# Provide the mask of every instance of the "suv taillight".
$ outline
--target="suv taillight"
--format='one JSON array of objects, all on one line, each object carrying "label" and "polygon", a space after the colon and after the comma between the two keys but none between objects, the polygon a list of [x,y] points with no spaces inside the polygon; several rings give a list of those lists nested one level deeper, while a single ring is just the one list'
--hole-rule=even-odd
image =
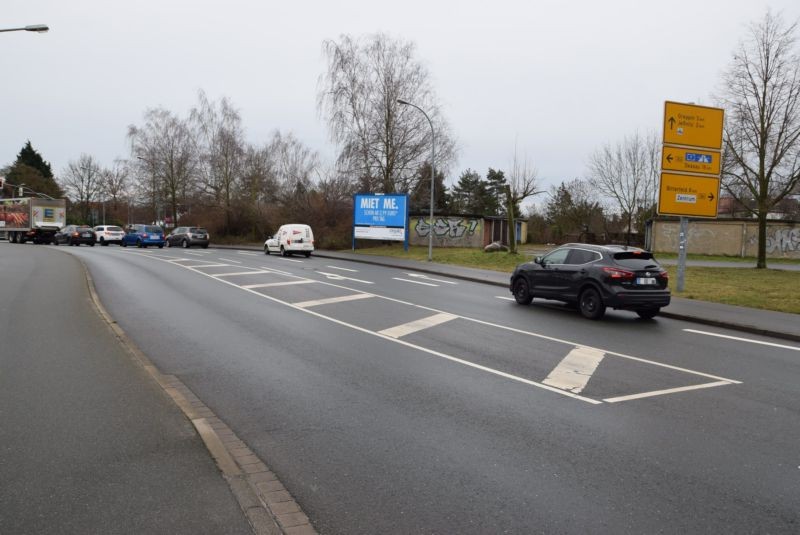
[{"label": "suv taillight", "polygon": [[660,277],[665,279],[669,279],[669,274],[666,270],[659,274]]},{"label": "suv taillight", "polygon": [[630,271],[625,270],[611,267],[603,267],[603,271],[612,279],[631,279],[635,277],[635,273]]}]

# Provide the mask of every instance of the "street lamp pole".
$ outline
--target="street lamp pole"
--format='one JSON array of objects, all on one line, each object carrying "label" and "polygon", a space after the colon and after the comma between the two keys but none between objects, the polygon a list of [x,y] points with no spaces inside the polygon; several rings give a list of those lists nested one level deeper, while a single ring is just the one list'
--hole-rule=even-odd
[{"label": "street lamp pole", "polygon": [[35,25],[29,25],[22,27],[16,28],[0,29],[0,32],[23,31],[27,31],[39,33],[44,33],[49,31],[49,27],[44,24],[37,24]]},{"label": "street lamp pole", "polygon": [[431,173],[430,196],[429,232],[428,262],[432,262],[433,233],[434,229],[434,198],[435,164],[435,131],[431,120],[426,112],[416,105],[398,98],[397,102],[402,105],[412,106],[421,112],[427,120],[431,129]]}]

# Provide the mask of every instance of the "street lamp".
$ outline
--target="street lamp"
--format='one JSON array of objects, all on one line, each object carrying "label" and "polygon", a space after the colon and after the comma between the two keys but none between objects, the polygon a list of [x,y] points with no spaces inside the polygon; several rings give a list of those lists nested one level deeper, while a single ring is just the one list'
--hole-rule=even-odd
[{"label": "street lamp", "polygon": [[398,98],[397,102],[402,105],[412,106],[421,112],[425,117],[429,123],[431,130],[431,174],[430,197],[430,213],[429,236],[428,262],[432,261],[432,253],[434,222],[434,191],[435,169],[435,131],[431,120],[425,111],[416,105]]},{"label": "street lamp", "polygon": [[44,24],[37,24],[35,25],[28,25],[23,27],[17,28],[0,29],[0,32],[23,31],[26,31],[40,33],[44,33],[49,31],[49,27]]}]

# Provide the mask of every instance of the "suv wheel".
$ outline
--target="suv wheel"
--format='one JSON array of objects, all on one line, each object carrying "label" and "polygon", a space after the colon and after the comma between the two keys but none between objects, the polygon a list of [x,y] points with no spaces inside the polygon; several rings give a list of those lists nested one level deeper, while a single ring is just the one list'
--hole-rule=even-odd
[{"label": "suv wheel", "polygon": [[265,255],[269,255],[270,253],[270,252],[267,245],[264,245],[264,251]]},{"label": "suv wheel", "polygon": [[143,244],[141,240],[137,240],[137,247],[139,248],[143,248],[144,245]]},{"label": "suv wheel", "polygon": [[594,320],[600,319],[604,314],[606,308],[598,291],[592,287],[587,287],[581,294],[579,298],[579,311],[586,318]]},{"label": "suv wheel", "polygon": [[660,308],[656,307],[656,308],[637,310],[636,312],[640,318],[645,319],[652,319],[660,312]]},{"label": "suv wheel", "polygon": [[513,287],[513,294],[517,303],[521,305],[527,305],[532,302],[533,296],[530,292],[530,289],[527,281],[524,277],[520,277],[515,280]]},{"label": "suv wheel", "polygon": [[185,249],[190,247],[189,243],[185,238],[181,243],[182,247],[185,248]]}]

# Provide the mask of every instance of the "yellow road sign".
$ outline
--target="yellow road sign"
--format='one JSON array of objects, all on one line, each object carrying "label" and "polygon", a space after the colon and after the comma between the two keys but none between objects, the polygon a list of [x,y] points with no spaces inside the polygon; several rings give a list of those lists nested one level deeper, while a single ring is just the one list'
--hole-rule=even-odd
[{"label": "yellow road sign", "polygon": [[665,145],[662,151],[662,170],[677,171],[692,173],[699,173],[719,176],[720,172],[720,163],[721,153],[717,151],[712,151],[696,149],[676,147]]},{"label": "yellow road sign", "polygon": [[720,184],[719,178],[699,175],[687,175],[662,172],[659,191],[658,212],[661,215],[691,216],[700,217],[716,217]]},{"label": "yellow road sign", "polygon": [[665,106],[663,140],[664,144],[669,144],[721,150],[724,113],[723,109],[666,101]]}]

